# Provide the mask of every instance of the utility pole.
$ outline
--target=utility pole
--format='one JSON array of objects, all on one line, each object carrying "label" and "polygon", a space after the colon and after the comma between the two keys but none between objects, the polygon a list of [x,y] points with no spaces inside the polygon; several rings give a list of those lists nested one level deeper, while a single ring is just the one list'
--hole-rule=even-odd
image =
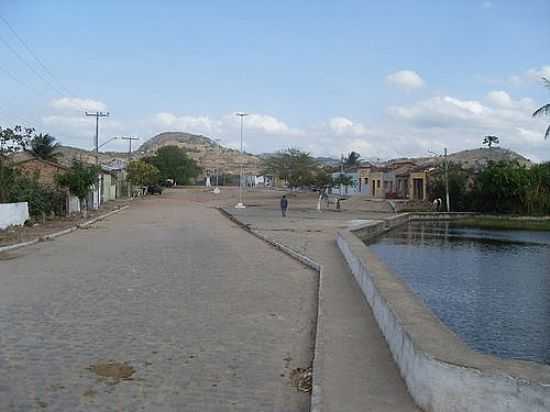
[{"label": "utility pole", "polygon": [[[131,160],[132,150],[132,141],[140,139],[136,137],[131,137],[123,136],[119,139],[126,140],[129,142],[128,159],[128,163],[127,167],[128,167]],[[127,186],[128,191],[127,196],[128,194],[128,198],[131,198],[132,190],[132,186],[128,179],[128,188]]]},{"label": "utility pole", "polygon": [[132,149],[132,141],[136,141],[140,139],[136,137],[129,137],[123,136],[119,138],[122,140],[126,140],[129,142],[128,161],[128,163],[131,159]]},{"label": "utility pole", "polygon": [[240,182],[239,199],[239,203],[234,207],[239,208],[245,208],[245,205],[243,203],[243,197],[242,199],[243,191],[243,121],[244,117],[248,116],[248,114],[246,113],[240,112],[235,115],[240,117],[241,126],[240,137],[241,137],[240,144],[241,161],[240,168]]},{"label": "utility pole", "polygon": [[344,175],[344,156],[342,152],[341,157],[341,164],[340,181],[341,181],[340,186],[340,194],[342,197],[343,193],[343,184],[342,180]]},{"label": "utility pole", "polygon": [[[219,162],[216,166],[216,187],[220,186],[219,185],[219,173],[220,171]],[[221,157],[221,145],[220,143],[221,139],[215,139],[216,144],[217,142],[218,152]]]},{"label": "utility pole", "polygon": [[449,187],[448,165],[447,150],[447,148],[444,148],[444,160],[445,178],[446,194],[446,198],[447,212],[450,212],[451,208],[450,204]]},{"label": "utility pole", "polygon": [[[95,117],[96,119],[95,147],[95,152],[96,164],[99,168],[99,119],[105,117],[109,117],[111,113],[107,112],[85,112],[85,116],[90,117]],[[102,176],[97,180],[98,190],[98,207],[100,206],[102,193],[101,192]]]}]

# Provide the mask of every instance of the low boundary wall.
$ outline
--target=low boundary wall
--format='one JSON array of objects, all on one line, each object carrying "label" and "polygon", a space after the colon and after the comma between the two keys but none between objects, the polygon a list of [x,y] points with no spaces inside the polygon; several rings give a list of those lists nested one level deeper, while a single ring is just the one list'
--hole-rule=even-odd
[{"label": "low boundary wall", "polygon": [[13,225],[22,225],[29,219],[28,202],[20,202],[18,203],[0,203],[0,230],[3,230]]},{"label": "low boundary wall", "polygon": [[416,220],[450,220],[465,216],[460,214],[415,213],[399,215],[384,221],[374,221],[337,233],[337,243],[369,304],[411,394],[416,403],[426,411],[456,412],[460,411],[477,412],[516,412],[520,411],[541,412],[550,410],[550,366],[527,361],[507,360],[473,351],[435,316],[405,283],[387,269],[359,238],[371,238],[401,224]]}]

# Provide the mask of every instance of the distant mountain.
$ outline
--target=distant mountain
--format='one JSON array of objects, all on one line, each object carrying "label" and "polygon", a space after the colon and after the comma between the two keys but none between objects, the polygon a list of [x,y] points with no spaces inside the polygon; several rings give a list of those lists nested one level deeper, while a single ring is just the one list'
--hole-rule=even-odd
[{"label": "distant mountain", "polygon": [[[520,164],[528,167],[532,165],[531,161],[523,156],[511,150],[498,147],[494,147],[492,148],[481,148],[461,151],[448,154],[448,161],[451,162],[461,164],[463,168],[479,169],[484,166],[490,161],[498,162],[499,161],[515,161]],[[422,165],[436,164],[443,161],[443,155],[439,157],[431,157],[410,159]]]},{"label": "distant mountain", "polygon": [[[224,174],[239,175],[241,160],[245,168],[245,173],[254,174],[260,174],[262,168],[261,161],[271,155],[267,153],[255,155],[247,153],[241,155],[239,151],[219,145],[212,139],[205,136],[179,132],[165,132],[155,136],[144,143],[132,154],[132,158],[138,158],[155,153],[160,147],[174,145],[185,149],[206,173],[215,174],[217,169]],[[511,150],[498,147],[491,148],[481,148],[450,153],[448,157],[449,162],[459,163],[465,168],[478,170],[490,161],[516,161],[520,164],[528,167],[532,165],[531,161],[523,156]],[[60,146],[58,152],[62,155],[57,159],[61,164],[70,165],[73,159],[78,159],[90,163],[95,163],[95,152],[68,146]],[[401,158],[385,161],[375,158],[360,158],[361,164],[370,163],[381,166],[409,160],[420,166],[434,166],[443,161],[443,156],[434,156],[432,157]],[[102,164],[108,164],[118,160],[126,162],[128,158],[128,154],[124,152],[99,152],[99,159]],[[340,159],[335,157],[324,156],[315,158],[323,165],[334,167],[340,166]]]},{"label": "distant mountain", "polygon": [[314,158],[322,165],[325,166],[336,166],[340,165],[341,162],[339,158],[330,157],[324,156]]},{"label": "distant mountain", "polygon": [[156,151],[160,147],[171,145],[182,147],[189,147],[194,148],[197,146],[213,147],[218,145],[213,139],[205,136],[181,132],[163,132],[151,138],[145,142],[138,148],[137,152],[141,152],[144,153]]},{"label": "distant mountain", "polygon": [[[58,162],[66,166],[70,166],[74,158],[75,159],[91,164],[95,163],[95,151],[87,150],[69,146],[62,145],[55,151],[60,154],[57,159]],[[101,164],[106,164],[111,162],[114,160],[122,160],[127,161],[128,157],[128,154],[124,152],[103,152],[99,151],[99,160]]]},{"label": "distant mountain", "polygon": [[241,154],[239,151],[220,145],[210,138],[205,136],[181,132],[165,132],[157,135],[148,140],[141,145],[136,152],[138,156],[153,155],[160,147],[171,146],[176,146],[185,149],[191,157],[195,160],[205,173],[216,174],[216,169],[220,169],[220,173],[238,175],[240,171],[241,162],[244,166],[246,174],[258,174],[261,168],[261,160],[259,157],[246,153]]}]

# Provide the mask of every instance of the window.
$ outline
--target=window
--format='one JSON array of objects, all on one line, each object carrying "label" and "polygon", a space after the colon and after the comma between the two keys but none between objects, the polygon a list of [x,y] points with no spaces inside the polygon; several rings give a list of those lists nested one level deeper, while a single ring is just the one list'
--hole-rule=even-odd
[{"label": "window", "polygon": [[381,181],[379,180],[377,180],[377,188],[380,188],[381,186]]}]

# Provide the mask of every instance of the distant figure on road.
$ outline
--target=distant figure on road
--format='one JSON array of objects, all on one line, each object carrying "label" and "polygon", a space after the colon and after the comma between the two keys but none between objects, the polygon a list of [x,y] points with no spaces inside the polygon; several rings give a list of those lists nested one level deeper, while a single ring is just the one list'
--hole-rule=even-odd
[{"label": "distant figure on road", "polygon": [[286,195],[283,195],[280,201],[280,205],[283,218],[284,217],[286,217],[286,214],[288,206],[288,201],[286,197]]}]

